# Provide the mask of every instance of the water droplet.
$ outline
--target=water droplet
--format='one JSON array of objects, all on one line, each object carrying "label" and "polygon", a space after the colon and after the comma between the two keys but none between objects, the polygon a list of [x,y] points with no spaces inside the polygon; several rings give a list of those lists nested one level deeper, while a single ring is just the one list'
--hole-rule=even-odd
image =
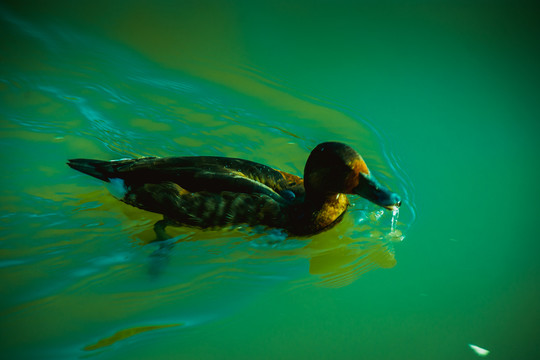
[{"label": "water droplet", "polygon": [[391,232],[395,232],[397,223],[397,220],[399,216],[399,208],[395,208],[392,213],[391,228]]}]

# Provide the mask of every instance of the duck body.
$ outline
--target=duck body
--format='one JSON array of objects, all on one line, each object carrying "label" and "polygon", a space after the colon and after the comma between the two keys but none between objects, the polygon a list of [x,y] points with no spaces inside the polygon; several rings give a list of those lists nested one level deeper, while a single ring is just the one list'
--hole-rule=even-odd
[{"label": "duck body", "polygon": [[204,156],[129,159],[108,161],[85,159],[72,159],[67,163],[70,167],[109,183],[112,194],[125,203],[148,211],[163,214],[164,220],[159,225],[163,228],[168,225],[214,229],[243,224],[283,229],[289,234],[302,236],[315,234],[330,228],[339,222],[346,211],[349,203],[346,194],[358,194],[389,208],[399,206],[400,200],[398,196],[381,187],[371,176],[362,158],[350,147],[341,143],[322,143],[314,149],[307,161],[303,178],[252,161],[235,158]]}]

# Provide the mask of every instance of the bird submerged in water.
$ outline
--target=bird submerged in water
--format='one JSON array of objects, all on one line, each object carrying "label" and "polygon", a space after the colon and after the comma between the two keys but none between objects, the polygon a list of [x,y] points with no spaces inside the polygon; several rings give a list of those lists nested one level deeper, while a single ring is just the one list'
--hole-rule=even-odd
[{"label": "bird submerged in water", "polygon": [[304,179],[299,177],[252,161],[234,158],[206,156],[172,157],[161,158],[155,157],[108,161],[85,159],[70,159],[68,165],[72,168],[109,183],[112,194],[120,200],[130,205],[163,215],[164,219],[156,223],[155,228],[158,238],[164,237],[166,226],[186,226],[209,229],[244,224],[251,226],[261,225],[285,230],[288,234],[302,236],[315,234],[329,229],[340,222],[349,204],[346,194],[355,194],[390,210],[397,209],[402,202],[399,196],[381,186],[371,174],[361,156],[348,145],[337,142],[326,142],[318,145],[308,157],[304,171]]}]

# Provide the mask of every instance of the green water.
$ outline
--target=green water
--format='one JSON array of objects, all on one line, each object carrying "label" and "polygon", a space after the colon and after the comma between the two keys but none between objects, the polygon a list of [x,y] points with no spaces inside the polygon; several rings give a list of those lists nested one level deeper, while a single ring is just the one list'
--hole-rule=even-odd
[{"label": "green water", "polygon": [[[469,343],[489,350],[488,359],[535,359],[539,357],[540,297],[536,205],[540,199],[536,179],[539,174],[540,32],[534,2],[514,1],[141,1],[60,2],[4,1],[0,6],[1,221],[0,270],[1,285],[0,332],[1,351],[10,358],[39,359],[85,358],[118,359],[477,359]],[[143,156],[206,155],[244,157],[299,175],[311,148],[328,139],[346,142],[361,152],[374,175],[406,199],[393,228],[392,214],[351,196],[352,207],[340,226],[309,239],[284,238],[280,232],[264,230],[199,231],[179,228],[171,231],[178,242],[169,248],[149,243],[155,237],[151,226],[160,217],[119,203],[100,182],[67,168],[65,159],[77,157],[108,159]]]}]

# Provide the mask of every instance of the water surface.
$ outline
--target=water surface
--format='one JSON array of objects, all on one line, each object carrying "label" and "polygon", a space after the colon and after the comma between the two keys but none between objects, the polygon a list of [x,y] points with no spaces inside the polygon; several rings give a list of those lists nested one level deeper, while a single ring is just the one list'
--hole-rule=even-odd
[{"label": "water surface", "polygon": [[[380,2],[202,2],[136,1],[39,4],[21,1],[1,4],[0,104],[2,155],[0,275],[2,349],[13,358],[150,358],[237,359],[266,358],[465,359],[478,357],[469,344],[490,350],[489,359],[536,359],[540,296],[534,204],[540,199],[535,181],[538,174],[538,26],[529,3]],[[405,199],[398,218],[354,196],[351,208],[341,225],[309,239],[286,238],[280,231],[240,228],[227,231],[171,230],[175,240],[155,245],[152,225],[160,217],[116,201],[99,181],[68,169],[65,160],[76,157],[107,159],[144,156],[218,155],[247,158],[300,176],[309,151],[321,141],[344,141],[360,151],[375,176]]]}]

